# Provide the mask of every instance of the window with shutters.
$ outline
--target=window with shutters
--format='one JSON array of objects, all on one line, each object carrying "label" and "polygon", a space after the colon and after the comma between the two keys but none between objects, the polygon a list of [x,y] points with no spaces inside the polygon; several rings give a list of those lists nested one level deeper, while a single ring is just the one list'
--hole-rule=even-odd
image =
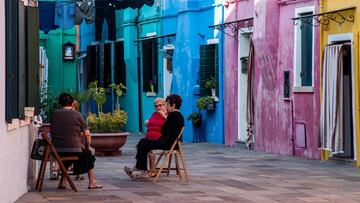
[{"label": "window with shutters", "polygon": [[142,80],[143,86],[143,92],[150,92],[152,91],[151,86],[152,84],[156,93],[158,90],[158,50],[157,46],[156,39],[149,39],[147,40],[142,41],[142,76],[143,82]]},{"label": "window with shutters", "polygon": [[314,56],[314,28],[311,24],[314,19],[309,15],[313,15],[314,11],[314,6],[306,7],[296,9],[296,17],[305,17],[298,21],[295,27],[295,46],[294,61],[295,65],[294,78],[294,87],[305,87],[304,91],[306,87],[310,87],[312,90],[313,82]]},{"label": "window with shutters", "polygon": [[207,80],[212,77],[215,79],[216,87],[216,95],[219,95],[218,80],[218,60],[219,62],[218,56],[219,58],[218,49],[218,44],[210,44],[208,45],[200,45],[200,77],[199,75],[200,83],[200,95],[203,96],[211,95],[211,90],[207,88],[206,87],[205,85]]},{"label": "window with shutters", "polygon": [[[5,0],[6,43],[6,55],[5,57],[6,63],[6,118],[7,122],[11,123],[14,118],[24,118],[24,107],[29,106],[38,107],[39,97],[35,98],[32,95],[38,95],[38,91],[36,77],[38,69],[38,50],[35,54],[31,54],[29,50],[33,48],[38,49],[38,32],[35,36],[32,25],[37,25],[38,9],[27,9],[22,1]],[[30,84],[32,88],[28,88]],[[32,21],[27,20],[32,18]]]}]

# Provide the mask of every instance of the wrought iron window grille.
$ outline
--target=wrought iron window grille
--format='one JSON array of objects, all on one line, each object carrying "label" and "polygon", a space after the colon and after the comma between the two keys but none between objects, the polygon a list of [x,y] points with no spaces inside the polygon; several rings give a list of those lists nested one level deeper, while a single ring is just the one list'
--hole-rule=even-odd
[{"label": "wrought iron window grille", "polygon": [[346,8],[327,12],[317,14],[300,16],[301,17],[292,18],[293,22],[294,25],[298,25],[299,21],[301,22],[300,27],[301,30],[304,26],[304,24],[308,24],[314,27],[319,27],[319,26],[323,25],[325,30],[329,30],[329,26],[331,21],[333,21],[339,24],[340,27],[344,22],[354,23],[355,18],[353,14],[346,15],[341,12],[357,9],[355,8],[357,7],[348,7],[350,8]]},{"label": "wrought iron window grille", "polygon": [[[235,21],[227,22],[222,24],[218,24],[210,26],[208,27],[211,28],[214,30],[218,30],[229,36],[233,38],[237,38],[238,36],[239,30],[241,33],[245,33],[248,31],[252,31],[253,29],[253,18],[248,18],[244,19]],[[231,34],[226,32],[226,31],[228,28],[231,32]],[[247,30],[247,31],[245,30],[246,28]]]}]

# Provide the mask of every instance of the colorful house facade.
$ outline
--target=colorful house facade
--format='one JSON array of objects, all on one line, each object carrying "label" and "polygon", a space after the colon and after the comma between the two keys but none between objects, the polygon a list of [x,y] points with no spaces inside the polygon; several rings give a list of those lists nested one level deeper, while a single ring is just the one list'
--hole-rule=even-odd
[{"label": "colorful house facade", "polygon": [[[321,93],[322,109],[321,136],[321,146],[323,150],[322,157],[324,159],[331,157],[339,159],[352,160],[358,166],[360,165],[359,156],[360,156],[359,117],[359,37],[360,27],[358,21],[360,17],[360,13],[358,9],[360,5],[359,1],[337,1],[331,0],[329,1],[320,1],[321,7],[319,18],[324,19],[320,24],[321,29],[320,36],[320,45],[321,57],[323,61],[321,68],[322,68],[321,82],[322,86]],[[329,90],[336,93],[340,96],[336,97],[329,94]],[[332,122],[328,119],[331,117],[337,118],[337,122]],[[330,76],[337,76],[337,80],[331,80]],[[332,115],[327,113],[327,109],[335,109],[331,111]],[[337,75],[329,71],[338,70]],[[325,126],[334,127],[335,131],[328,128]],[[336,106],[329,104],[333,101]],[[335,58],[337,61],[330,61]]]},{"label": "colorful house facade", "polygon": [[244,51],[248,50],[248,39],[244,38],[251,33],[254,53],[253,61],[252,84],[251,90],[253,94],[252,100],[253,104],[253,124],[252,129],[254,134],[252,139],[256,150],[307,157],[318,159],[320,155],[318,144],[318,133],[320,106],[319,97],[320,92],[319,45],[319,30],[305,23],[292,22],[292,18],[299,16],[316,14],[319,6],[316,1],[270,1],[236,2],[229,1],[228,14],[230,20],[240,21],[244,19],[250,20],[253,16],[253,26],[239,35],[234,39],[228,38],[229,53],[236,57],[226,57],[226,85],[237,88],[227,89],[226,104],[235,107],[236,102],[239,115],[235,121],[229,116],[225,121],[225,143],[232,146],[236,140],[244,141],[248,139],[247,132],[248,128],[245,123],[247,110],[245,98],[249,95],[245,91],[250,83],[244,82],[249,79],[240,74],[241,69],[236,70],[241,62],[241,57],[245,56]]},{"label": "colorful house facade", "polygon": [[[183,102],[181,110],[185,118],[193,112],[200,112],[202,119],[201,129],[195,129],[189,120],[185,125],[184,141],[205,141],[222,144],[224,143],[223,127],[223,96],[224,42],[224,34],[209,27],[222,23],[224,20],[224,8],[220,1],[183,1],[175,0],[167,1],[163,0],[161,4],[162,13],[161,17],[162,33],[164,35],[175,34],[175,40],[171,43],[161,49],[173,49],[173,55],[171,59],[171,74],[166,64],[167,59],[163,59],[165,66],[161,67],[161,72],[164,72],[164,89],[165,94],[172,93],[176,93],[182,96]],[[205,86],[205,82],[210,76],[215,78],[216,82],[216,92],[218,99],[215,105],[215,110],[199,110],[197,106],[198,99],[210,95]]]},{"label": "colorful house facade", "polygon": [[[208,141],[218,143],[223,143],[223,90],[223,42],[223,34],[208,27],[219,23],[223,20],[224,10],[222,4],[217,4],[210,1],[156,1],[151,5],[145,5],[140,9],[129,8],[122,10],[116,11],[116,41],[107,41],[107,24],[104,22],[103,38],[96,42],[94,38],[95,29],[93,25],[88,25],[84,23],[80,26],[80,52],[84,52],[91,58],[91,48],[100,44],[106,48],[106,44],[112,44],[122,43],[122,46],[110,45],[116,58],[122,58],[123,69],[120,74],[126,75],[121,80],[127,87],[126,93],[120,98],[121,106],[130,116],[124,129],[131,132],[147,132],[143,122],[149,118],[153,111],[153,102],[156,97],[165,97],[171,93],[176,93],[182,96],[183,102],[181,109],[185,117],[194,112],[201,112],[203,119],[201,130],[192,129],[191,122],[187,122],[184,137],[185,141],[192,141],[196,138],[200,141]],[[215,105],[215,110],[209,111],[197,109],[196,104],[198,98],[209,95],[210,91],[205,90],[205,81],[211,76],[216,78],[216,91],[218,100]],[[90,62],[84,58],[82,70],[91,69],[86,64]],[[119,68],[115,61],[110,62],[115,69]],[[111,106],[112,98],[109,94],[109,103],[104,105]],[[87,82],[91,74],[84,73]],[[118,55],[119,47],[123,48],[122,54]],[[118,73],[113,72],[112,76],[117,77]],[[82,88],[87,88],[84,82]]]}]

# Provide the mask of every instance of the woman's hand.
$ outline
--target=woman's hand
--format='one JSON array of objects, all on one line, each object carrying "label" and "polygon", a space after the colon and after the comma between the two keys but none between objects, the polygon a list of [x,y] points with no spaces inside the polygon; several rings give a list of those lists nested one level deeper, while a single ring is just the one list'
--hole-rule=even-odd
[{"label": "woman's hand", "polygon": [[167,118],[167,114],[166,113],[162,111],[158,111],[158,114],[159,112],[161,116],[166,119]]}]

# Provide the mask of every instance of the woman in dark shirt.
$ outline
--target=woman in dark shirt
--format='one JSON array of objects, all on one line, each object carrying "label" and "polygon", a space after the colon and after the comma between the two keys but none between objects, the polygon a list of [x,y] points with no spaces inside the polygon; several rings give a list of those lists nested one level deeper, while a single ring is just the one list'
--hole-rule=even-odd
[{"label": "woman in dark shirt", "polygon": [[136,163],[135,168],[132,169],[128,167],[124,168],[125,172],[132,178],[136,177],[143,178],[148,178],[147,167],[147,155],[151,150],[156,149],[162,149],[166,150],[170,149],[172,145],[175,141],[184,126],[184,119],[183,115],[179,111],[181,106],[182,100],[180,96],[175,94],[171,94],[166,99],[168,115],[167,119],[165,123],[161,129],[161,137],[157,140],[149,140],[144,138],[140,140],[137,146]]},{"label": "woman in dark shirt", "polygon": [[[62,107],[55,111],[51,119],[51,127],[52,141],[59,154],[61,157],[74,156],[78,156],[80,160],[74,161],[64,161],[65,167],[69,167],[72,164],[74,164],[74,169],[73,167],[74,174],[88,173],[89,181],[88,189],[99,189],[103,187],[100,184],[96,183],[95,178],[94,166],[95,158],[91,153],[89,153],[91,141],[91,137],[90,132],[83,117],[78,111],[74,111],[72,106],[74,101],[73,97],[69,94],[63,92],[59,97],[58,103]],[[65,187],[66,180],[62,177],[59,184],[59,189],[64,189]],[[82,148],[81,138],[81,132],[84,136],[86,141],[85,145],[85,149]]]}]

